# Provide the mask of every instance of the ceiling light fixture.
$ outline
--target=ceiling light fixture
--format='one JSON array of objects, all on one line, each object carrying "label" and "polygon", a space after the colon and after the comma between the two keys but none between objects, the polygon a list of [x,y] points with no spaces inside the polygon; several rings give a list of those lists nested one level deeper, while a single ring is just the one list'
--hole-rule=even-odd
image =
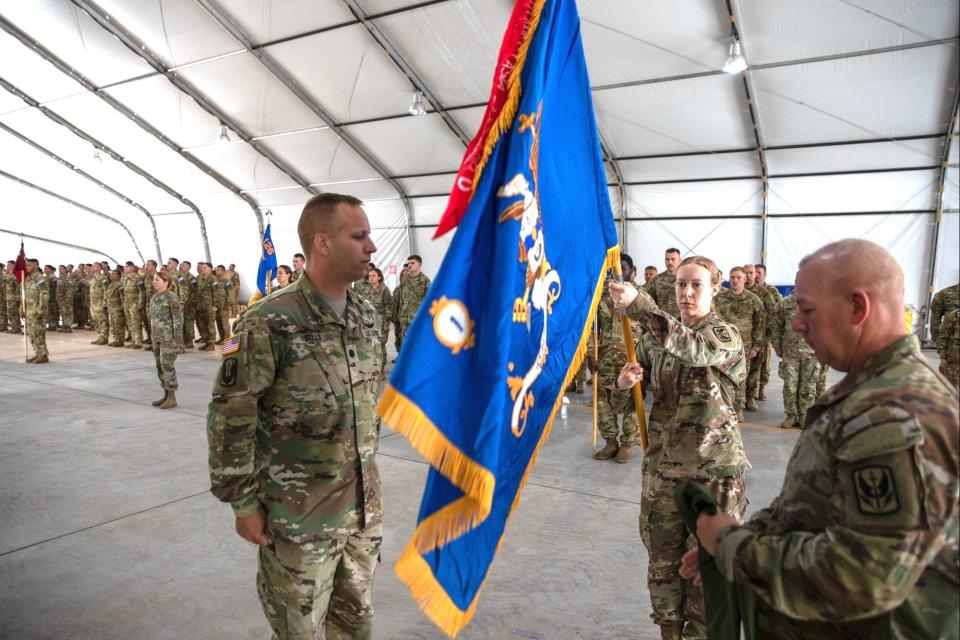
[{"label": "ceiling light fixture", "polygon": [[748,67],[747,62],[741,51],[741,44],[737,36],[731,36],[728,56],[722,68],[723,72],[732,74],[739,73]]},{"label": "ceiling light fixture", "polygon": [[93,157],[94,161],[102,163],[104,161],[103,160],[101,156],[99,148],[95,147],[94,150]]},{"label": "ceiling light fixture", "polygon": [[409,113],[414,116],[421,116],[426,114],[427,112],[423,104],[423,93],[418,90],[414,91],[413,99],[408,110]]},{"label": "ceiling light fixture", "polygon": [[223,143],[230,142],[231,140],[228,133],[226,125],[221,122],[219,132],[218,139],[218,143]]}]

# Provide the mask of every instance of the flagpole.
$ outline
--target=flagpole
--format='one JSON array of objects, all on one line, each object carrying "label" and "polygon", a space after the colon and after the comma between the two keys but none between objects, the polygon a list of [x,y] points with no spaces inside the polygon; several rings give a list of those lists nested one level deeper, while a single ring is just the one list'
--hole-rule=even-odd
[{"label": "flagpole", "polygon": [[25,300],[25,272],[21,272],[21,314],[23,317],[23,334],[24,354],[26,359],[28,358],[27,329],[27,322]]},{"label": "flagpole", "polygon": [[[636,410],[639,432],[639,438],[642,449],[646,452],[648,445],[647,429],[642,390],[642,383],[636,383],[631,390]],[[622,326],[627,357],[627,361],[633,363],[637,362],[636,352],[631,323],[627,315],[624,313],[619,315]],[[612,264],[614,275],[618,282],[623,282],[621,265],[618,260]]]},{"label": "flagpole", "polygon": [[271,285],[272,279],[272,271],[268,269],[266,272],[266,279],[265,285],[266,295],[270,294],[272,289]]},{"label": "flagpole", "polygon": [[594,367],[598,369],[591,372],[592,376],[593,416],[592,445],[594,454],[596,450],[598,427],[598,385],[599,381],[598,370],[599,366],[598,345],[598,319],[595,314],[593,326],[593,359]]}]

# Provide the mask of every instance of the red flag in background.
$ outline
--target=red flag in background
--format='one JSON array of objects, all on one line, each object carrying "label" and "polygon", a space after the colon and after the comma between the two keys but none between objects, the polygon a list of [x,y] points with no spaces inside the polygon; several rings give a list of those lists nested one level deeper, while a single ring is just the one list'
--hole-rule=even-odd
[{"label": "red flag in background", "polygon": [[17,280],[22,282],[25,275],[26,265],[26,260],[23,241],[21,241],[21,248],[16,260],[14,268],[14,275]]}]

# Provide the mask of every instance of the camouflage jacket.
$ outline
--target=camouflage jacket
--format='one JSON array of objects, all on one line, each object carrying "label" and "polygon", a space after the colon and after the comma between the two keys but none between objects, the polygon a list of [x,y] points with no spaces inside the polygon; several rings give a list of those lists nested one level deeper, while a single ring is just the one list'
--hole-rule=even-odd
[{"label": "camouflage jacket", "polygon": [[235,271],[231,272],[229,270],[226,274],[226,284],[227,299],[226,304],[233,306],[238,305],[240,282],[239,274]]},{"label": "camouflage jacket", "polygon": [[[45,312],[49,312],[54,315],[59,315],[59,308],[57,300],[57,293],[59,282],[59,278],[56,276],[48,276],[42,272],[38,272],[38,274],[46,283],[48,301],[44,308],[45,308]],[[27,285],[26,280],[25,282],[25,288]],[[26,279],[30,279],[28,275]]]},{"label": "camouflage jacket", "polygon": [[[736,389],[747,377],[747,364],[738,330],[710,313],[689,328],[672,316],[655,307],[651,297],[642,290],[628,309],[629,317],[638,321],[645,330],[637,345],[637,357],[644,369],[644,381],[650,385],[654,400],[649,423],[649,447],[645,453],[646,461],[662,477],[681,479],[707,479],[741,474],[750,466],[744,451],[734,405]],[[617,390],[613,395],[614,409],[621,412],[632,399],[630,392]]]},{"label": "camouflage jacket", "polygon": [[142,285],[144,296],[144,304],[146,308],[148,308],[151,300],[155,294],[155,291],[153,281],[154,274],[144,274],[142,277]]},{"label": "camouflage jacket", "polygon": [[653,299],[657,306],[673,317],[679,318],[680,314],[676,299],[676,291],[675,286],[676,276],[665,271],[658,274],[650,283],[646,285],[645,289]]},{"label": "camouflage jacket", "polygon": [[806,421],[787,468],[782,490],[771,506],[756,513],[744,526],[727,529],[720,535],[716,550],[717,564],[728,579],[747,583],[767,606],[785,615],[772,617],[773,637],[832,638],[956,638],[958,626],[958,473],[958,396],[921,355],[916,337],[908,335],[870,357],[859,371],[851,374],[820,397],[806,415]]},{"label": "camouflage jacket", "polygon": [[143,300],[142,277],[138,274],[133,273],[124,275],[121,279],[122,298],[124,307],[136,307],[138,308],[143,306]]},{"label": "camouflage jacket", "polygon": [[[6,290],[6,283],[8,275],[5,270],[0,272],[0,305],[4,305],[7,297]],[[3,310],[5,314],[5,306]]]},{"label": "camouflage jacket", "polygon": [[106,304],[106,290],[110,283],[108,276],[102,273],[98,273],[90,278],[90,302],[93,307],[104,307]]},{"label": "camouflage jacket", "polygon": [[151,331],[151,338],[153,342],[169,346],[174,342],[183,345],[183,312],[181,303],[178,295],[169,289],[161,293],[157,293],[152,297],[148,308]]},{"label": "camouflage jacket", "polygon": [[[626,348],[624,334],[620,315],[615,312],[609,290],[605,288],[597,308],[599,372],[606,379],[615,379],[626,362]],[[631,321],[635,341],[641,336],[642,328],[638,322]]]},{"label": "camouflage jacket", "polygon": [[392,319],[393,303],[393,299],[389,290],[385,284],[381,283],[376,291],[368,282],[364,281],[356,284],[354,291],[371,303],[375,309],[382,324],[385,328]]},{"label": "camouflage jacket", "polygon": [[936,293],[933,297],[930,307],[930,312],[931,316],[930,325],[931,339],[936,343],[939,332],[939,329],[945,315],[956,309],[960,308],[960,283],[947,287]]},{"label": "camouflage jacket", "polygon": [[71,275],[58,278],[58,284],[56,294],[59,306],[63,306],[69,298],[71,302],[76,290],[76,279]]},{"label": "camouflage jacket", "polygon": [[771,315],[776,305],[782,298],[781,295],[774,285],[766,284],[761,285],[756,283],[751,287],[747,287],[747,290],[756,295],[763,303],[768,319]]},{"label": "camouflage jacket", "polygon": [[176,286],[176,291],[182,306],[187,307],[190,300],[190,278],[177,270],[177,274],[172,277],[173,282]]},{"label": "camouflage jacket", "polygon": [[422,272],[415,276],[402,278],[393,295],[396,311],[393,319],[404,324],[411,323],[425,297],[432,281]]},{"label": "camouflage jacket", "polygon": [[715,299],[717,314],[723,320],[736,326],[740,333],[745,353],[749,356],[749,351],[754,347],[760,347],[765,341],[766,313],[764,304],[758,296],[745,289],[739,296],[728,289],[723,289]]},{"label": "camouflage jacket", "polygon": [[960,308],[946,315],[940,326],[937,345],[938,352],[942,361],[949,367],[954,368],[960,368]]},{"label": "camouflage jacket", "polygon": [[211,275],[200,275],[196,277],[195,286],[194,302],[199,309],[207,309],[214,306],[214,295],[212,281],[216,280],[215,276]]},{"label": "camouflage jacket", "polygon": [[105,302],[107,307],[116,310],[122,309],[123,305],[123,293],[122,280],[117,282],[108,282],[105,288]]},{"label": "camouflage jacket", "polygon": [[3,274],[2,279],[5,296],[9,299],[12,297],[19,300],[20,296],[20,283],[13,273],[8,272]]},{"label": "camouflage jacket", "polygon": [[211,276],[211,280],[210,284],[212,293],[213,302],[213,306],[217,306],[218,310],[223,310],[227,305],[227,284],[228,280],[225,278],[220,278],[216,276]]},{"label": "camouflage jacket", "polygon": [[776,305],[767,327],[767,338],[779,357],[793,359],[803,359],[815,357],[815,353],[801,334],[793,330],[791,325],[798,310],[798,306],[793,293],[782,299]]},{"label": "camouflage jacket", "polygon": [[39,314],[42,318],[48,310],[49,300],[49,278],[39,272],[26,276],[24,284],[26,303],[26,312],[28,315],[33,314]]},{"label": "camouflage jacket", "polygon": [[343,319],[330,310],[306,277],[295,282],[245,310],[234,328],[235,352],[225,346],[208,413],[207,425],[212,492],[221,500],[230,503],[238,517],[248,516],[261,507],[267,511],[269,534],[297,543],[346,535],[383,521],[380,479],[375,459],[379,429],[374,407],[381,373],[380,323],[372,306],[351,290]]}]

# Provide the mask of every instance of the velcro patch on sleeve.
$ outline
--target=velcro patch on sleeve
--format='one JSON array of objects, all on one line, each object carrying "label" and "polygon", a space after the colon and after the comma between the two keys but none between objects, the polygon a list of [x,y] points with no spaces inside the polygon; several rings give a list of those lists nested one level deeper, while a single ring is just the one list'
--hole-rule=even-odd
[{"label": "velcro patch on sleeve", "polygon": [[223,358],[240,350],[241,343],[241,335],[233,335],[223,343],[221,355]]}]

